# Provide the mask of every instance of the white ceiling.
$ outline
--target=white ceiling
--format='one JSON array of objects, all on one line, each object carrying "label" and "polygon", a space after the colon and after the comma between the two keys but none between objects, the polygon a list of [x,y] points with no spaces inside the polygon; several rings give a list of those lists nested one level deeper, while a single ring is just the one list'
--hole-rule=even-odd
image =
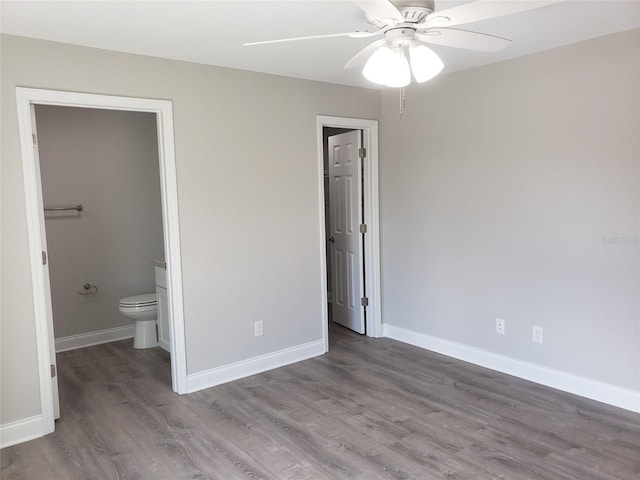
[{"label": "white ceiling", "polygon": [[[1,1],[0,29],[4,33],[119,51],[276,74],[285,76],[372,88],[377,87],[363,78],[359,69],[344,70],[343,66],[353,55],[373,40],[340,37],[247,47],[241,45],[246,42],[370,29],[361,10],[348,0],[230,1]],[[640,1],[596,0],[585,1],[567,0],[523,13],[465,25],[459,27],[512,39],[512,45],[498,53],[473,52],[445,47],[433,46],[445,63],[445,73],[481,66],[616,32],[640,27]],[[468,2],[449,0],[436,0],[436,11]]]}]

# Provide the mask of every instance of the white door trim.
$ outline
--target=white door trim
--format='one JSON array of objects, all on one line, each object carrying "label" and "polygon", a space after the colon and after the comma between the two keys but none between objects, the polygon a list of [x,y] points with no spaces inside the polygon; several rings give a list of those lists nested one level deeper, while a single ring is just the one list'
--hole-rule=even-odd
[{"label": "white door trim", "polygon": [[69,92],[18,87],[16,91],[19,134],[21,147],[29,243],[37,347],[44,435],[54,431],[53,404],[49,360],[49,329],[47,323],[46,294],[41,252],[46,250],[41,240],[41,220],[44,214],[40,191],[40,181],[32,144],[33,126],[31,116],[31,106],[40,104],[73,107],[148,112],[156,114],[164,232],[165,255],[167,266],[167,286],[172,323],[172,349],[171,362],[173,391],[186,394],[186,363],[179,223],[172,105],[172,101]]},{"label": "white door trim", "polygon": [[324,184],[323,127],[359,129],[363,131],[363,145],[367,150],[364,173],[364,222],[367,226],[368,230],[364,238],[365,254],[364,262],[366,289],[369,303],[366,322],[367,336],[378,338],[382,336],[381,317],[380,272],[379,227],[378,127],[378,121],[374,120],[318,115],[317,120],[318,158],[319,223],[320,231],[319,246],[321,269],[322,332],[325,345],[325,351],[329,351],[328,324],[328,306],[326,274],[327,270],[326,257],[326,241],[324,199]]}]

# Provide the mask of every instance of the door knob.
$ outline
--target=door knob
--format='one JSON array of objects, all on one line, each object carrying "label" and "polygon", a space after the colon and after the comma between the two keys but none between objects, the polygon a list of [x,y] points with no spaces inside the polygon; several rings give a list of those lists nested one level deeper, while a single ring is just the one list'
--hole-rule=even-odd
[{"label": "door knob", "polygon": [[332,243],[335,243],[335,239],[333,236],[329,238],[328,241]]}]

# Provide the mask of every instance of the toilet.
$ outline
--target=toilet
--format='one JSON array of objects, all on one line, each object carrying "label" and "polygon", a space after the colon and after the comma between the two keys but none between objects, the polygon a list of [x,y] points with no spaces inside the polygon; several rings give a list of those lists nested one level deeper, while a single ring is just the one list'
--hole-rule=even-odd
[{"label": "toilet", "polygon": [[158,346],[157,330],[156,326],[157,312],[157,297],[155,293],[151,293],[128,297],[121,299],[119,305],[119,310],[123,315],[136,321],[133,346],[136,350]]}]

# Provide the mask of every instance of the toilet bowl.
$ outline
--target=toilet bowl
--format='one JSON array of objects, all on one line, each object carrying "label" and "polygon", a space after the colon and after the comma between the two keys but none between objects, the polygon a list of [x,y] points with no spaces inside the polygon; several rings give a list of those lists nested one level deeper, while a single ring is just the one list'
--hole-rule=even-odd
[{"label": "toilet bowl", "polygon": [[119,305],[119,310],[123,315],[136,321],[134,337],[134,348],[139,349],[154,347],[158,345],[156,322],[157,316],[157,298],[155,293],[132,296],[121,299]]}]

